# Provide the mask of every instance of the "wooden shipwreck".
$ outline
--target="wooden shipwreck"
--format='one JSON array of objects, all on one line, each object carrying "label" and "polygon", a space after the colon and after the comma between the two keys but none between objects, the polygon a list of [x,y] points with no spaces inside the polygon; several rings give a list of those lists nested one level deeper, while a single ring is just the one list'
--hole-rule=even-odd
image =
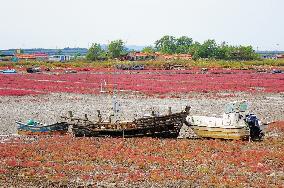
[{"label": "wooden shipwreck", "polygon": [[83,118],[79,118],[73,117],[72,111],[68,113],[70,115],[62,117],[69,125],[70,132],[71,130],[75,136],[98,137],[152,137],[173,138],[177,138],[179,134],[180,130],[182,126],[186,121],[186,117],[188,116],[190,108],[188,105],[182,112],[176,113],[171,113],[171,107],[167,115],[157,116],[153,112],[151,116],[145,117],[140,118],[133,121],[120,121],[112,122],[110,116],[109,121],[102,121],[102,117],[100,112],[98,109],[98,121],[94,122],[89,120],[87,115]]}]

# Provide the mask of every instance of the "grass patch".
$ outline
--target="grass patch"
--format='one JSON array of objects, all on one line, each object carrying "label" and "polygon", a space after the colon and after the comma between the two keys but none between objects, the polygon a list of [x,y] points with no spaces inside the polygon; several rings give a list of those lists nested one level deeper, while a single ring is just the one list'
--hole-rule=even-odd
[{"label": "grass patch", "polygon": [[42,66],[52,68],[58,67],[65,68],[80,68],[84,67],[93,68],[109,68],[114,67],[117,65],[128,65],[135,64],[139,65],[140,64],[145,66],[148,68],[156,68],[160,69],[164,68],[168,64],[174,65],[175,64],[183,65],[184,67],[193,68],[195,67],[200,68],[226,68],[239,69],[261,67],[267,68],[276,67],[284,67],[284,59],[272,60],[264,59],[266,60],[242,61],[234,61],[214,60],[210,60],[202,59],[197,61],[189,60],[176,60],[162,61],[158,60],[154,61],[141,61],[137,62],[121,61],[114,60],[104,61],[99,61],[91,62],[84,60],[78,60],[66,62],[52,62],[30,61],[21,61],[16,63],[12,62],[0,62],[0,67],[9,67],[16,68],[36,66]]}]

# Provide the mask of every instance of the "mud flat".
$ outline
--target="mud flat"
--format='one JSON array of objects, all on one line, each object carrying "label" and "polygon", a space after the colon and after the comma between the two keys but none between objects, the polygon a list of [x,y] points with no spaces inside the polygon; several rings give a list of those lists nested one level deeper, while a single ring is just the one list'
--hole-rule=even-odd
[{"label": "mud flat", "polygon": [[[183,110],[187,104],[192,107],[191,112],[193,114],[204,115],[222,115],[224,107],[226,103],[238,100],[247,100],[249,105],[249,110],[259,116],[263,122],[269,122],[284,120],[284,94],[269,94],[265,93],[249,94],[248,93],[220,94],[216,97],[205,94],[183,94],[178,96],[178,98],[169,97],[165,98],[151,97],[128,93],[130,94],[119,94],[116,99],[119,103],[119,111],[117,118],[124,120],[131,120],[140,117],[153,111],[160,113],[167,113],[168,107],[172,107],[172,112],[177,112]],[[83,117],[84,114],[88,114],[90,119],[95,120],[97,119],[97,110],[101,110],[104,119],[107,120],[109,115],[111,114],[114,100],[112,96],[107,94],[93,95],[72,94],[62,93],[55,93],[55,94],[28,96],[6,96],[0,98],[0,135],[16,134],[16,126],[15,121],[25,121],[31,118],[44,123],[54,123],[60,121],[60,115],[66,115],[69,110],[73,111],[74,115]],[[183,129],[181,132],[182,136],[185,135]]]}]

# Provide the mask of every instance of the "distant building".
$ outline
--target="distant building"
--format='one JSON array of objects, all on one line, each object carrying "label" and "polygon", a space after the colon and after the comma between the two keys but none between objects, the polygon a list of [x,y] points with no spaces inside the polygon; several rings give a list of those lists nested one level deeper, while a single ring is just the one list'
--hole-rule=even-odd
[{"label": "distant building", "polygon": [[176,59],[187,60],[191,60],[192,59],[192,55],[190,54],[176,54],[175,57]]},{"label": "distant building", "polygon": [[63,62],[71,60],[71,56],[67,55],[51,55],[53,56],[49,56],[48,60],[50,61],[57,62]]},{"label": "distant building", "polygon": [[279,59],[284,59],[284,54],[281,54],[276,56],[278,60]]},{"label": "distant building", "polygon": [[260,57],[263,59],[277,59],[276,55],[266,54],[268,55],[261,55]]},{"label": "distant building", "polygon": [[41,61],[45,61],[49,59],[48,54],[44,53],[34,53],[34,55],[36,59],[37,60]]},{"label": "distant building", "polygon": [[21,60],[35,60],[36,58],[37,57],[33,54],[15,54],[16,57]]},{"label": "distant building", "polygon": [[158,59],[159,60],[190,60],[192,59],[192,55],[190,54],[163,54],[158,52],[152,53],[134,52],[130,52],[126,55],[121,57],[120,60],[137,61],[141,61],[154,60]]},{"label": "distant building", "polygon": [[130,52],[129,54],[128,52],[127,59],[127,60],[134,61],[140,61],[153,60],[157,57],[156,56],[154,53],[150,53],[136,52]]},{"label": "distant building", "polygon": [[258,51],[255,53],[259,54],[259,56],[263,59],[274,59],[283,58],[283,55],[280,54],[284,54],[284,51]]},{"label": "distant building", "polygon": [[173,55],[169,54],[167,54],[155,53],[157,54],[157,58],[163,60],[190,60],[192,59],[192,55],[190,54],[171,54]]},{"label": "distant building", "polygon": [[60,54],[64,55],[75,56],[77,55],[84,56],[87,54],[88,50],[89,49],[83,48],[73,48],[55,49],[47,49],[39,48],[35,48],[33,49],[14,49],[0,50],[0,52],[6,53],[19,54],[29,54],[44,53],[49,55],[57,55],[59,51],[61,52]]},{"label": "distant building", "polygon": [[48,54],[44,53],[36,53],[32,54],[15,54],[15,58],[16,57],[21,60],[36,60],[41,61],[48,60]]}]

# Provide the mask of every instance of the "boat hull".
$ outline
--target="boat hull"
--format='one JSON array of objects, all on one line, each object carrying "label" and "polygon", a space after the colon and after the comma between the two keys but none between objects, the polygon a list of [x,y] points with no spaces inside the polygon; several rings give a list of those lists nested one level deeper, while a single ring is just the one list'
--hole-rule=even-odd
[{"label": "boat hull", "polygon": [[19,136],[20,135],[62,135],[67,133],[68,131],[68,124],[64,122],[52,124],[53,125],[39,126],[32,126],[19,122],[17,122],[18,126],[17,128]]},{"label": "boat hull", "polygon": [[177,138],[179,134],[180,126],[179,129],[172,129],[168,127],[145,128],[124,129],[90,129],[85,127],[81,127],[73,128],[73,133],[78,137],[82,136],[107,137],[154,137],[173,138]]},{"label": "boat hull", "polygon": [[17,73],[16,70],[3,70],[2,73],[5,74],[16,74]]},{"label": "boat hull", "polygon": [[98,123],[100,122],[94,123],[90,123],[85,126],[83,122],[80,124],[77,120],[72,126],[72,130],[75,136],[87,136],[92,137],[90,136],[99,137],[144,137],[167,138],[177,138],[179,134],[180,130],[182,126],[186,121],[187,111],[179,113],[157,117],[140,118],[132,122],[109,123],[104,122]]},{"label": "boat hull", "polygon": [[49,135],[64,135],[69,131],[58,131],[42,132],[36,132],[28,131],[18,130],[18,134],[20,135],[33,136]]},{"label": "boat hull", "polygon": [[239,140],[245,140],[249,138],[250,134],[250,130],[246,127],[235,127],[229,128],[217,127],[199,126],[193,126],[195,125],[189,127],[194,131],[194,132],[197,136],[205,138],[215,138],[220,139]]}]

